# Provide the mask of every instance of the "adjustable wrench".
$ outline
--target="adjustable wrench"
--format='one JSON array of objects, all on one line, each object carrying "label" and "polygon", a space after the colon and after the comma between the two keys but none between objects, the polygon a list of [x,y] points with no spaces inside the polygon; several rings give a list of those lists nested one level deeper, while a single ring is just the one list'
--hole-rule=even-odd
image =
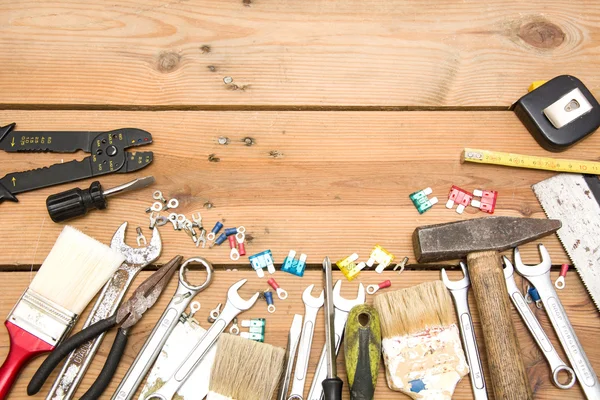
[{"label": "adjustable wrench", "polygon": [[[115,313],[132,281],[140,270],[158,259],[162,249],[162,244],[158,228],[153,230],[152,237],[149,246],[138,248],[133,248],[125,244],[125,233],[128,222],[124,222],[113,235],[111,242],[111,248],[123,254],[126,258],[125,262],[120,266],[105,286],[102,291],[83,327],[85,328]],[[65,363],[46,398],[48,400],[68,400],[72,398],[104,337],[104,332],[93,340],[79,347],[69,355]]]},{"label": "adjustable wrench", "polygon": [[[356,299],[350,300],[343,298],[340,294],[342,280],[338,280],[333,289],[333,302],[335,310],[334,319],[335,343],[336,356],[339,351],[343,334],[350,310],[357,305],[364,304],[366,298],[365,289],[362,283],[359,284],[358,294]],[[323,397],[323,391],[322,382],[326,379],[327,373],[326,346],[324,346],[315,373],[307,399],[310,400],[321,400]]]},{"label": "adjustable wrench", "polygon": [[464,276],[460,281],[450,281],[444,268],[442,268],[441,273],[443,282],[453,297],[458,317],[461,335],[470,369],[470,378],[475,400],[484,400],[488,399],[481,361],[480,358],[471,315],[468,303],[468,291],[470,282],[466,266],[461,260],[460,265],[463,272]]},{"label": "adjustable wrench", "polygon": [[231,286],[228,291],[226,304],[223,310],[215,321],[198,342],[170,379],[158,390],[148,396],[145,400],[153,399],[170,400],[176,395],[177,391],[208,352],[218,339],[220,335],[234,318],[240,313],[249,309],[254,305],[260,295],[257,291],[249,300],[245,300],[240,297],[237,290],[246,283],[248,279],[243,279]]},{"label": "adjustable wrench", "polygon": [[[576,378],[573,370],[564,363],[554,348],[539,322],[527,304],[522,294],[515,283],[513,266],[507,257],[503,255],[504,270],[504,274],[509,295],[515,307],[521,316],[525,324],[532,335],[549,364],[555,386],[561,389],[569,389],[574,385]],[[569,381],[565,384],[561,384],[558,378],[559,371],[565,371],[569,377]]]},{"label": "adjustable wrench", "polygon": [[[211,284],[213,277],[213,267],[208,261],[203,258],[192,258],[187,260],[181,265],[179,273],[179,283],[175,294],[163,313],[141,350],[113,395],[112,400],[129,400],[133,398],[141,382],[156,360],[169,336],[174,329],[178,322],[180,317],[196,294],[204,290]],[[198,286],[191,285],[186,279],[186,275],[188,266],[193,263],[197,263],[202,265],[206,271],[206,281],[202,284]]]},{"label": "adjustable wrench", "polygon": [[584,392],[587,399],[600,400],[600,383],[575,333],[550,279],[551,260],[548,251],[541,243],[538,248],[543,261],[538,265],[534,266],[525,265],[522,261],[518,247],[514,251],[515,269],[537,289],[550,320]]},{"label": "adjustable wrench", "polygon": [[300,341],[292,386],[290,395],[288,396],[288,400],[304,400],[303,395],[312,342],[317,315],[324,302],[324,291],[321,291],[320,297],[314,297],[310,294],[315,285],[313,283],[304,290],[302,297],[305,307],[305,314],[302,331],[302,335]]}]

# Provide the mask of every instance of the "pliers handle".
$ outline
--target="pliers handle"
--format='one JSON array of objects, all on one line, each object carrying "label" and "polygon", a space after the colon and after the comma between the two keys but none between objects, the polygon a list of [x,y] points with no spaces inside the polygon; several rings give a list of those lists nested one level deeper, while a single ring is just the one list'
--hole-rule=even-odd
[{"label": "pliers handle", "polygon": [[[115,314],[109,318],[101,320],[82,330],[66,340],[54,349],[44,361],[31,380],[27,388],[27,392],[30,396],[39,392],[45,382],[52,372],[61,362],[65,358],[75,349],[117,325],[117,315]],[[87,400],[98,399],[103,392],[110,383],[115,373],[126,347],[128,336],[127,329],[119,328],[114,342],[105,364],[96,380],[85,394],[80,398]]]}]

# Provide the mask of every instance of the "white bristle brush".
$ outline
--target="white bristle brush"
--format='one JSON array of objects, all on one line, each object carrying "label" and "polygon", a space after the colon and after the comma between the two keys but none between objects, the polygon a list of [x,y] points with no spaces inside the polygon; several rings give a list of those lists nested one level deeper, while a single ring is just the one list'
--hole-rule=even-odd
[{"label": "white bristle brush", "polygon": [[0,398],[5,398],[8,393],[22,366],[33,357],[42,353],[52,351],[69,332],[80,314],[92,299],[124,261],[126,257],[107,246],[69,226],[65,226],[53,247],[28,288],[14,307],[5,322],[10,338],[10,351],[0,370]]},{"label": "white bristle brush", "polygon": [[215,358],[211,372],[208,395],[206,400],[260,400],[271,399],[278,385],[283,368],[285,353],[285,349],[228,334],[222,334],[218,341]]}]

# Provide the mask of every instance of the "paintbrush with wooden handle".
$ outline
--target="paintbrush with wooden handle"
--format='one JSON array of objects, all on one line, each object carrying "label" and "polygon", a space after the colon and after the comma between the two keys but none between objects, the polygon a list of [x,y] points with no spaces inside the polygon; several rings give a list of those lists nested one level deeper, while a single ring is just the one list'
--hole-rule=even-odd
[{"label": "paintbrush with wooden handle", "polygon": [[285,355],[285,349],[228,334],[222,334],[218,341],[215,359],[212,369],[207,400],[259,400],[272,399],[282,373]]},{"label": "paintbrush with wooden handle", "polygon": [[29,286],[12,310],[5,322],[10,338],[10,351],[0,370],[0,399],[5,399],[22,366],[33,357],[42,353],[52,351],[68,334],[83,310],[126,258],[121,254],[70,226],[65,226],[52,249]]},{"label": "paintbrush with wooden handle", "polygon": [[380,323],[383,337],[382,344],[387,382],[390,389],[404,393],[414,399],[450,399],[459,380],[469,372],[462,346],[459,331],[453,320],[453,308],[452,301],[442,281],[434,281],[421,284],[413,287],[376,296],[374,300],[374,305],[380,315]]}]

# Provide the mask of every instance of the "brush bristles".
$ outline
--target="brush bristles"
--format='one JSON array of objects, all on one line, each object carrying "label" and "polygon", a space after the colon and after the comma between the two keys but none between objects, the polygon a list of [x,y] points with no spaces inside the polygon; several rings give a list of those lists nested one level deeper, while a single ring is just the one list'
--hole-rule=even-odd
[{"label": "brush bristles", "polygon": [[91,300],[124,261],[126,257],[107,246],[69,226],[65,226],[53,247],[31,283],[29,288],[38,294],[79,315]]},{"label": "brush bristles", "polygon": [[209,390],[220,395],[237,400],[260,400],[271,399],[276,389],[282,372],[285,355],[285,350],[274,346],[227,334],[222,334],[217,345],[217,351],[210,378]]},{"label": "brush bristles", "polygon": [[379,313],[383,337],[403,336],[415,333],[431,327],[445,327],[453,323],[453,310],[451,298],[443,282],[439,280],[425,283],[409,288],[379,295],[374,298],[374,305]]}]

